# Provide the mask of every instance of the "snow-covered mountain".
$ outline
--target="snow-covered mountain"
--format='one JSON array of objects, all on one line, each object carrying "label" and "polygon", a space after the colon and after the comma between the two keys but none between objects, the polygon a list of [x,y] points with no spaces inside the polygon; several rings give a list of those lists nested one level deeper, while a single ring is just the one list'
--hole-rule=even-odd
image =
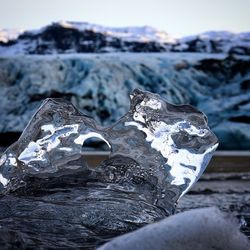
[{"label": "snow-covered mountain", "polygon": [[148,26],[138,27],[115,28],[92,24],[84,22],[68,22],[62,21],[53,23],[38,30],[26,31],[14,31],[0,30],[0,55],[31,54],[51,54],[82,53],[123,52],[191,52],[222,53],[250,54],[250,32],[245,33],[217,32],[209,32],[193,36],[177,39],[164,32]]},{"label": "snow-covered mountain", "polygon": [[95,25],[87,23],[73,22],[56,22],[58,23],[53,23],[38,30],[26,31],[22,33],[15,39],[9,39],[8,34],[6,34],[6,39],[2,38],[0,41],[0,54],[10,55],[23,54],[40,54],[75,53],[89,53],[93,52],[97,53],[106,52],[160,52],[169,50],[168,45],[177,42],[165,32],[157,30],[148,26],[140,27],[114,28],[106,27],[99,25]]},{"label": "snow-covered mountain", "polygon": [[16,40],[20,34],[21,34],[25,31],[24,30],[14,29],[0,29],[0,43],[7,43],[13,40]]},{"label": "snow-covered mountain", "polygon": [[207,32],[193,36],[190,36],[179,39],[173,47],[173,51],[190,52],[197,52],[218,53],[225,53],[246,54],[250,55],[250,32],[240,33],[234,33],[226,31],[211,31]]},{"label": "snow-covered mountain", "polygon": [[69,28],[76,29],[83,32],[87,30],[91,30],[97,33],[102,33],[102,34],[110,36],[119,38],[125,41],[136,42],[134,41],[143,42],[147,42],[170,43],[174,43],[176,40],[164,31],[160,31],[154,28],[149,26],[137,27],[129,27],[117,28],[104,26],[100,25],[92,24],[85,22],[68,22],[62,21],[58,23],[59,25],[65,28]]}]

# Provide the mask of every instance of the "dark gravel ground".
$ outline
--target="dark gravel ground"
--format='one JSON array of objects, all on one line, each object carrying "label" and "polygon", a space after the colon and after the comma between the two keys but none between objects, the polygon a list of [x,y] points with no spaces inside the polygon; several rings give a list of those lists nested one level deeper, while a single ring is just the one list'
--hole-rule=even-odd
[{"label": "dark gravel ground", "polygon": [[[21,250],[28,240],[32,241],[31,245],[36,243],[40,244],[43,240],[45,245],[57,246],[62,247],[69,246],[76,249],[81,243],[84,236],[86,240],[84,243],[86,249],[92,249],[93,242],[103,242],[104,236],[101,240],[98,238],[101,232],[97,232],[92,228],[84,227],[76,221],[70,221],[69,218],[74,218],[81,214],[81,209],[90,210],[97,206],[91,204],[86,207],[77,206],[79,199],[84,191],[84,188],[75,183],[69,178],[66,183],[73,182],[72,186],[64,187],[52,191],[43,197],[43,190],[38,196],[31,195],[27,197],[24,195],[12,195],[8,197],[2,197],[0,200],[1,211],[0,222],[0,228],[1,234],[0,241],[9,242],[16,242],[13,246]],[[235,163],[239,162],[234,169],[232,166],[232,162],[225,157],[223,163],[229,162],[222,167],[214,162],[202,176],[192,189],[180,199],[177,208],[177,213],[195,208],[199,208],[215,206],[220,208],[223,211],[229,212],[239,219],[240,225],[240,230],[250,239],[250,167],[248,167],[248,162],[245,157],[243,161],[233,159]],[[61,238],[57,236],[59,231],[62,235],[74,235],[74,238]],[[57,232],[54,238],[50,238],[53,231]],[[57,214],[59,218],[51,217],[48,216]],[[38,232],[42,234],[41,238],[37,237]],[[63,199],[66,203],[57,202]],[[108,233],[115,236],[113,231]],[[65,217],[59,217],[62,215],[68,215]],[[110,240],[108,235],[106,240]],[[13,248],[4,248],[8,250]],[[70,204],[66,204],[68,200]],[[77,236],[74,232],[78,232]],[[92,215],[96,214],[93,211]],[[60,238],[60,243],[57,239]],[[97,217],[97,224],[99,222]]]},{"label": "dark gravel ground", "polygon": [[188,194],[185,195],[181,198],[177,207],[177,212],[185,211],[194,208],[198,208],[212,206],[218,206],[221,210],[232,213],[234,215],[240,220],[241,226],[241,231],[248,236],[250,240],[250,172],[242,172],[240,173],[230,172],[228,173],[205,173]]}]

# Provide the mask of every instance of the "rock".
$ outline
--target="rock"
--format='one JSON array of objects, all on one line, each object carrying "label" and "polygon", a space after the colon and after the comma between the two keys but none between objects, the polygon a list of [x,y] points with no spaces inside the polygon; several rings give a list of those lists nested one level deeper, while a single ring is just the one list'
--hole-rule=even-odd
[{"label": "rock", "polygon": [[196,209],[177,214],[169,217],[159,222],[144,227],[138,230],[116,238],[97,249],[100,250],[123,250],[127,249],[142,250],[149,250],[153,249],[158,250],[180,250],[184,249],[187,250],[195,249],[199,250],[208,249],[220,249],[235,250],[237,249],[246,250],[250,248],[250,244],[246,236],[239,232],[239,227],[234,218],[233,218],[227,214],[221,212],[216,208],[205,208],[201,209]]},{"label": "rock", "polygon": [[0,57],[0,103],[1,107],[0,118],[0,141],[3,146],[8,146],[16,140],[36,110],[45,98],[63,98],[70,101],[81,111],[91,116],[97,121],[104,125],[112,124],[129,110],[129,94],[134,88],[138,88],[160,94],[169,102],[176,104],[189,103],[207,114],[211,128],[220,140],[220,149],[250,149],[250,126],[249,122],[250,112],[250,94],[249,90],[250,72],[250,62],[249,57],[233,57],[199,54],[187,54],[183,53],[175,54],[120,54],[97,55],[89,54],[68,55]]}]

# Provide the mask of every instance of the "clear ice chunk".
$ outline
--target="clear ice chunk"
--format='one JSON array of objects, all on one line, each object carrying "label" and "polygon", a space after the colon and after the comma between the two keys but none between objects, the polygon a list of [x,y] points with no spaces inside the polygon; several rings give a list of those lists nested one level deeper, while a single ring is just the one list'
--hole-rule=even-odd
[{"label": "clear ice chunk", "polygon": [[[136,193],[148,203],[161,208],[170,214],[173,210],[178,199],[191,188],[203,172],[218,145],[218,140],[208,127],[206,115],[189,105],[173,105],[168,103],[158,95],[136,89],[131,95],[131,109],[113,125],[106,128],[99,126],[92,118],[81,113],[69,102],[59,99],[46,99],[25,129],[18,141],[9,147],[2,156],[0,160],[0,185],[2,194],[14,191],[25,184],[27,177],[47,178],[85,171],[87,176],[83,181],[93,180],[106,186],[106,188]],[[88,166],[84,154],[84,142],[91,138],[97,138],[107,144],[110,149],[110,157],[95,168]]]}]

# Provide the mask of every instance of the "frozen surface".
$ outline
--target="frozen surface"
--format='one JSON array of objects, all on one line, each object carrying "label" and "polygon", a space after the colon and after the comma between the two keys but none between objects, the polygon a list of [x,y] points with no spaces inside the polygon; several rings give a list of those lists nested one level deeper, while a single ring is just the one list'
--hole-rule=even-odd
[{"label": "frozen surface", "polygon": [[211,129],[219,137],[221,149],[250,149],[250,61],[249,56],[232,57],[221,54],[216,55],[197,53],[111,53],[106,55],[90,54],[32,56],[0,57],[0,129],[1,143],[8,145],[7,139],[11,137],[11,133],[20,133],[24,128],[36,110],[45,98],[53,98],[58,97],[66,99],[73,103],[79,110],[91,116],[102,125],[110,125],[119,119],[129,108],[129,94],[133,89],[138,88],[159,94],[169,102],[176,104],[188,103],[196,107],[207,115]]},{"label": "frozen surface", "polygon": [[[172,196],[171,202],[172,206],[197,180],[204,170],[218,144],[216,136],[207,128],[207,118],[200,112],[189,105],[175,106],[166,102],[157,95],[136,89],[131,95],[131,104],[130,111],[117,122],[108,128],[103,128],[97,125],[93,119],[77,111],[73,105],[60,99],[47,99],[34,116],[18,141],[6,150],[1,159],[1,182],[3,192],[7,192],[18,188],[25,175],[31,175],[47,177],[51,175],[74,171],[84,168],[90,172],[90,177],[94,174],[96,178],[108,173],[108,182],[122,184],[123,188],[135,189],[135,182],[145,185],[149,185],[151,190],[145,187],[143,196],[150,199],[150,203],[156,204],[162,200],[169,202],[169,195]],[[92,169],[93,173],[89,170],[82,152],[85,141],[92,138],[98,138],[107,144],[111,151],[109,159],[96,169]],[[121,165],[119,170],[116,164]],[[166,209],[169,213],[172,209]]]},{"label": "frozen surface", "polygon": [[[45,229],[50,226],[47,220],[38,225],[34,230],[38,235],[35,242],[25,230],[29,230],[34,218],[39,218],[45,214],[47,219],[51,218],[54,225],[60,229],[62,233],[67,235],[63,242],[57,243],[57,247],[79,247],[77,236],[81,238],[80,242],[86,249],[97,245],[114,236],[137,229],[142,226],[159,220],[174,213],[176,204],[181,196],[189,190],[202,174],[218,144],[217,137],[208,129],[207,120],[203,113],[188,105],[176,106],[168,103],[158,95],[136,89],[130,94],[131,106],[129,111],[114,124],[106,128],[100,126],[90,117],[82,114],[70,103],[61,99],[47,99],[35,114],[17,142],[8,148],[0,159],[0,181],[1,193],[0,202],[2,210],[0,220],[2,235],[9,234],[12,230],[24,240],[24,245],[30,247],[47,246],[55,246],[58,230]],[[84,153],[85,141],[97,138],[104,142],[110,149],[110,156],[96,167],[88,165]],[[20,220],[27,210],[31,210],[27,218],[28,224],[21,229],[18,222],[12,223],[5,219],[17,216]],[[11,203],[18,200],[22,200],[21,210]],[[69,227],[64,224],[69,223],[73,231],[77,231],[73,239]],[[11,206],[11,210],[5,210],[6,205]],[[40,198],[46,202],[39,205]],[[34,202],[30,203],[27,200],[35,198]],[[6,217],[5,211],[11,213]],[[43,230],[50,233],[43,234]],[[9,241],[5,239],[4,244]]]},{"label": "frozen surface", "polygon": [[[32,247],[43,246],[54,246],[56,238],[56,233],[51,233],[44,237],[43,230],[50,225],[44,222],[41,227],[35,226],[34,230],[39,234],[34,242],[31,236],[25,233],[32,225],[34,218],[40,218],[44,214],[53,220],[53,225],[57,225],[63,233],[69,235],[56,247],[76,247],[78,239],[68,241],[70,233],[67,224],[77,223],[81,228],[77,229],[81,234],[81,244],[86,248],[96,246],[107,239],[161,219],[172,214],[179,199],[198,179],[203,172],[218,144],[217,137],[208,129],[207,120],[203,113],[188,105],[176,106],[168,103],[157,95],[136,89],[131,94],[131,106],[129,111],[114,124],[106,128],[97,125],[93,119],[81,113],[69,102],[59,99],[49,99],[45,100],[23,132],[19,140],[7,149],[0,159],[0,184],[2,196],[0,202],[3,209],[0,218],[2,235],[8,235],[12,230],[24,240],[24,245]],[[110,156],[96,167],[89,166],[84,156],[85,144],[87,140],[98,138],[110,148]],[[21,213],[25,214],[26,210],[33,209],[29,213],[28,223],[20,230],[17,223],[9,222],[5,219],[15,215],[16,211],[13,206],[9,216],[5,217],[5,205],[10,204],[16,200],[15,196],[21,200]],[[53,203],[39,206],[35,200],[30,204],[26,199],[39,197]],[[56,208],[59,203],[62,207]],[[32,209],[33,204],[36,208]],[[8,242],[7,238],[4,243]]]}]

